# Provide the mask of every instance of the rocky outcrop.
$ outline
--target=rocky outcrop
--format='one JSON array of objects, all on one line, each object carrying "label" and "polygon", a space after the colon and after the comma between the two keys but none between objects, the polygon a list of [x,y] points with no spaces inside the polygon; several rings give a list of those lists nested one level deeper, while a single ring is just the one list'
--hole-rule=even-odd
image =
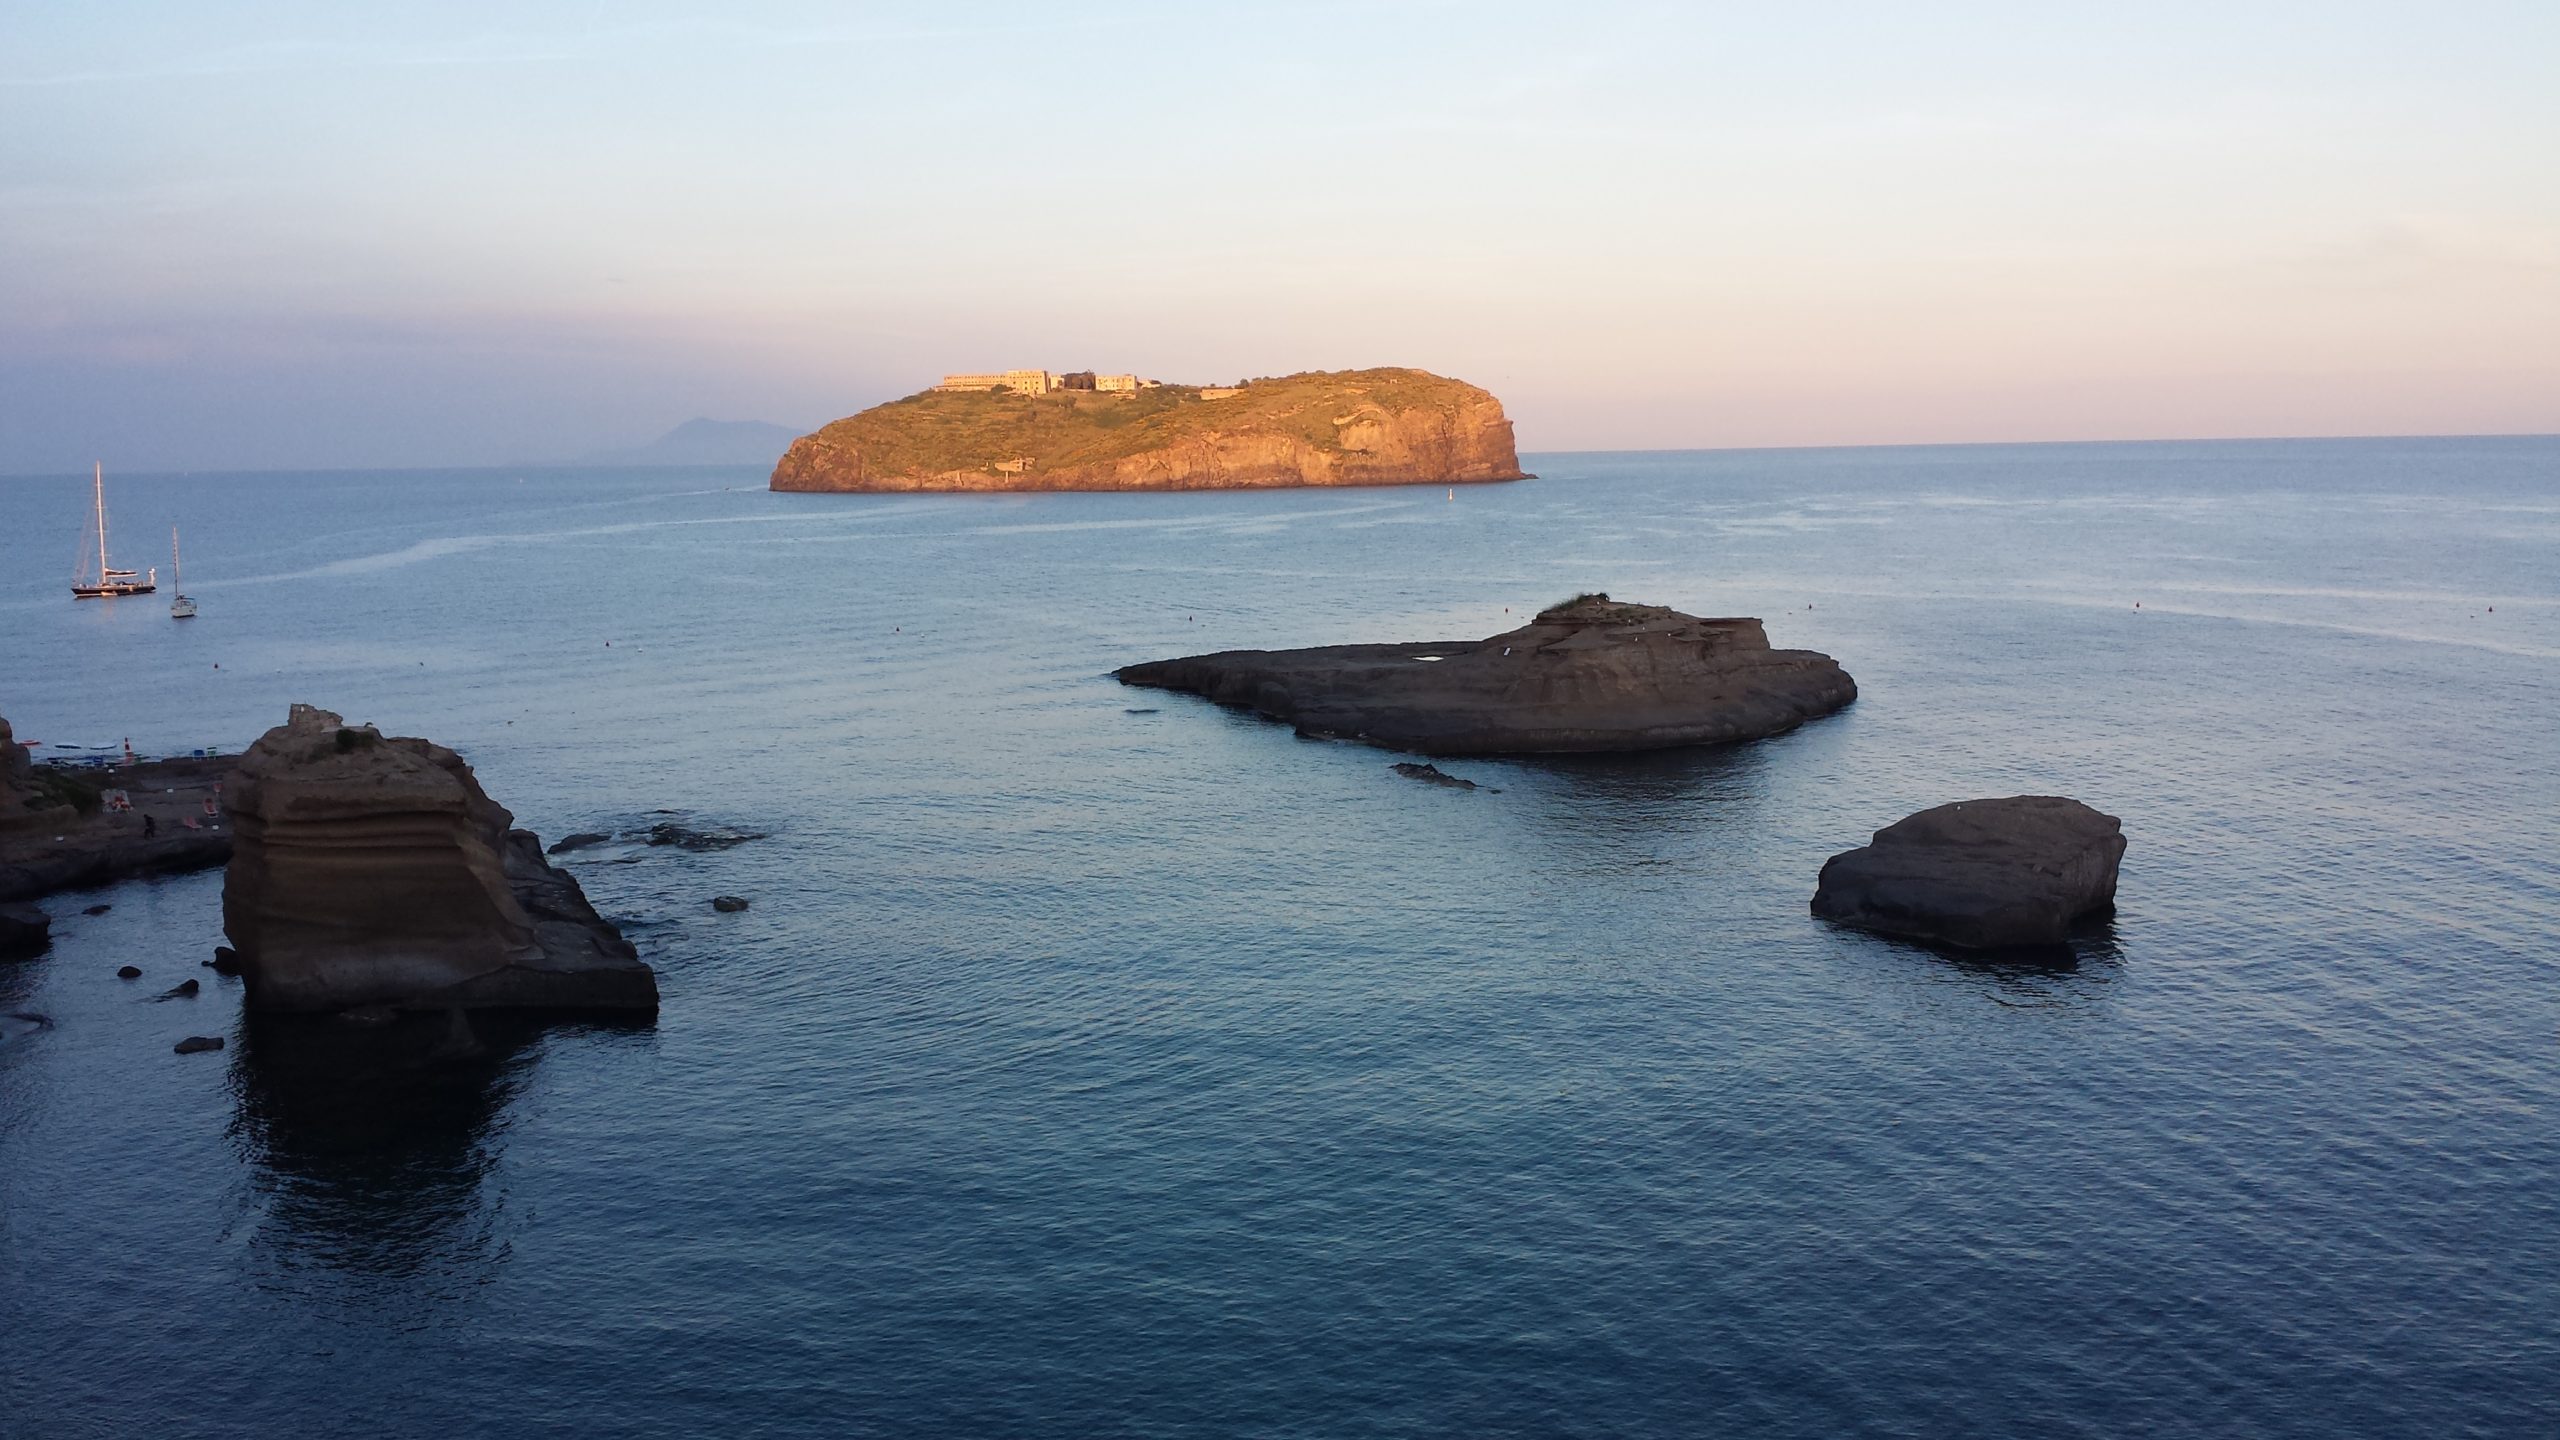
[{"label": "rocky outcrop", "polygon": [[926,392],[841,420],[794,442],[772,473],[772,490],[829,492],[1171,490],[1410,484],[1455,484],[1522,479],[1511,424],[1496,397],[1476,387],[1412,369],[1300,374],[1260,381],[1212,400],[1192,386],[1136,394],[963,395]]},{"label": "rocky outcrop", "polygon": [[1586,595],[1544,612],[1524,627],[1482,640],[1228,652],[1132,665],[1115,673],[1122,683],[1184,691],[1291,723],[1305,734],[1351,738],[1431,755],[1632,751],[1746,740],[1776,734],[1851,703],[1856,685],[1832,658],[1812,651],[1772,649],[1757,618],[1703,619],[1660,607],[1613,602],[1605,595]]},{"label": "rocky outcrop", "polygon": [[237,845],[224,881],[224,920],[253,1008],[272,1011],[340,1010],[355,1007],[655,1010],[654,972],[586,900],[575,879],[545,862],[537,836],[512,828],[512,814],[488,798],[461,757],[424,739],[385,736],[310,706],[295,705],[288,723],[270,731],[240,759],[229,788]]},{"label": "rocky outcrop", "polygon": [[1834,856],[1822,869],[1811,912],[1820,917],[1876,932],[1974,949],[2050,946],[2063,942],[2075,920],[2111,909],[2125,843],[2119,820],[2072,799],[2051,796],[2022,796],[1951,803],[1922,811],[1877,831],[1869,845]]}]

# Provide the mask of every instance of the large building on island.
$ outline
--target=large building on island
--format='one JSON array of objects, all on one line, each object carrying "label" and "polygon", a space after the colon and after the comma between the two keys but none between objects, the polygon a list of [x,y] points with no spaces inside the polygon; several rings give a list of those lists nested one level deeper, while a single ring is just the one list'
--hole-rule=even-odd
[{"label": "large building on island", "polygon": [[1044,370],[1012,370],[998,373],[966,374],[946,374],[934,389],[940,391],[991,391],[999,389],[1009,389],[1028,394],[1045,394],[1059,387],[1057,377]]},{"label": "large building on island", "polygon": [[944,392],[990,392],[1001,389],[1029,395],[1042,395],[1062,390],[1085,390],[1116,393],[1134,393],[1142,389],[1159,387],[1162,382],[1143,379],[1135,374],[1098,374],[1090,371],[1055,374],[1042,370],[945,374],[933,390]]}]

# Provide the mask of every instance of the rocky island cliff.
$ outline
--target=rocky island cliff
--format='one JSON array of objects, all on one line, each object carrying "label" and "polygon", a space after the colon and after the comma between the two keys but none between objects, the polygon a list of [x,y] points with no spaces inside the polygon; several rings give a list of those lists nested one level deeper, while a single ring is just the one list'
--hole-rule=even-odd
[{"label": "rocky island cliff", "polygon": [[1434,756],[1628,751],[1734,742],[1777,734],[1853,702],[1857,686],[1834,659],[1815,651],[1773,649],[1757,618],[1706,618],[1589,593],[1543,611],[1527,626],[1484,639],[1223,652],[1128,666],[1113,673],[1125,684],[1184,691],[1293,724],[1305,734],[1357,739]]},{"label": "rocky island cliff", "polygon": [[1510,423],[1496,397],[1478,387],[1412,368],[1303,373],[1228,387],[1162,385],[1106,390],[1049,387],[1047,375],[1023,389],[938,387],[841,419],[793,443],[772,474],[772,490],[832,492],[1163,490],[1470,483],[1522,479]]}]

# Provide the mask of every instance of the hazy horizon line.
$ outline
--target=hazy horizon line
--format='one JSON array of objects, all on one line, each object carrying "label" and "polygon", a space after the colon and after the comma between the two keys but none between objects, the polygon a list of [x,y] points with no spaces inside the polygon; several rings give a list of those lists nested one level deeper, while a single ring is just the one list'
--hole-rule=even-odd
[{"label": "hazy horizon line", "polygon": [[[1520,450],[1520,457],[1785,453],[1845,451],[2081,447],[2154,445],[2336,443],[2408,441],[2560,440],[2560,431],[2457,431],[2338,434],[2236,435],[2059,439],[1862,442],[1818,444],[1592,447]],[[390,474],[471,473],[510,471],[701,470],[758,469],[758,463],[676,462],[646,463],[553,460],[464,465],[329,465],[195,469],[125,469],[124,475],[154,478],[327,474]],[[77,471],[0,471],[0,481],[77,479]],[[1190,493],[1180,488],[1159,490],[1067,491],[911,492],[917,494],[954,493],[1011,494],[1070,493]],[[1255,487],[1277,489],[1357,489],[1422,487],[1434,482],[1400,482],[1388,485]]]}]

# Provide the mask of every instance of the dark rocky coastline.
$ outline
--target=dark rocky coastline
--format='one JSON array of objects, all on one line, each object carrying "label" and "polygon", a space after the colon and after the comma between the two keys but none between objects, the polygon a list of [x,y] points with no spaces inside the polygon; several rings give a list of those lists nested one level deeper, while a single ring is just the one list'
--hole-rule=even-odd
[{"label": "dark rocky coastline", "polygon": [[1222,652],[1128,666],[1114,673],[1125,684],[1184,691],[1293,724],[1304,734],[1353,738],[1433,756],[1630,751],[1741,741],[1777,734],[1851,703],[1857,694],[1853,680],[1831,657],[1810,651],[1772,649],[1757,618],[1708,619],[1589,594],[1547,610],[1526,626],[1485,639]]}]

